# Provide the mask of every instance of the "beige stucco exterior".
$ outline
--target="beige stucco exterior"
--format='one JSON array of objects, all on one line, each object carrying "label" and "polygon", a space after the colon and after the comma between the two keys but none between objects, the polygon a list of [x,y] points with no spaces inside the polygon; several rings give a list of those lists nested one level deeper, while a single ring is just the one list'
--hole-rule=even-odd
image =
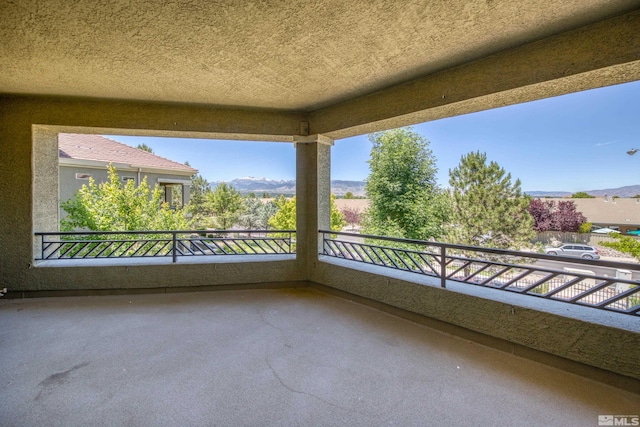
[{"label": "beige stucco exterior", "polygon": [[[132,180],[136,186],[145,180],[152,190],[157,186],[162,190],[164,200],[168,203],[172,203],[171,193],[172,189],[168,189],[171,185],[175,186],[181,197],[182,204],[185,205],[189,203],[191,176],[187,174],[177,174],[165,171],[157,170],[152,171],[147,168],[138,168],[127,165],[113,164],[119,177],[124,184],[128,180]],[[58,166],[59,174],[59,182],[58,201],[63,202],[73,198],[83,185],[88,185],[89,181],[88,176],[94,179],[96,184],[107,182],[108,178],[107,166],[103,164],[86,164],[92,162],[60,162]],[[67,214],[61,208],[60,219]]]},{"label": "beige stucco exterior", "polygon": [[[183,290],[241,285],[250,286],[313,281],[534,349],[640,381],[640,334],[614,319],[595,326],[539,309],[511,310],[514,304],[475,295],[429,289],[407,281],[334,265],[319,259],[317,230],[328,223],[330,147],[333,139],[602,86],[640,79],[640,14],[637,1],[550,1],[527,3],[504,1],[401,2],[347,3],[335,1],[309,2],[284,1],[278,8],[260,4],[215,2],[199,11],[196,2],[187,2],[183,9],[133,2],[129,9],[115,12],[107,1],[82,1],[61,5],[53,1],[39,2],[39,11],[7,3],[1,12],[0,39],[0,146],[2,151],[0,246],[0,285],[19,295],[37,291]],[[194,264],[67,267],[34,266],[35,232],[57,229],[57,164],[56,136],[59,132],[261,140],[296,144],[298,213],[296,258],[282,260]],[[572,342],[563,341],[570,323]],[[489,322],[487,313],[495,313],[494,321]]]}]

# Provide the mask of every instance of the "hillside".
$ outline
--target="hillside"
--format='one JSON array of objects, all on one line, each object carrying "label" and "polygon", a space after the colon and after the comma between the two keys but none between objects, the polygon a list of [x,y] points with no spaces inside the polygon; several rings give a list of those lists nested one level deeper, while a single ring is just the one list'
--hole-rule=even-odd
[{"label": "hillside", "polygon": [[[585,192],[595,197],[616,196],[624,198],[628,198],[640,194],[640,185],[633,185],[629,186],[626,186],[615,188],[592,190],[586,190]],[[527,191],[525,192],[533,197],[569,197],[574,193],[562,191]]]},{"label": "hillside", "polygon": [[547,198],[545,197],[556,198],[569,197],[573,194],[569,192],[557,191],[525,191],[525,193],[535,198]]},{"label": "hillside", "polygon": [[[291,194],[295,194],[296,188],[296,180],[276,180],[265,178],[245,177],[234,179],[228,183],[241,193],[245,194],[250,193]],[[332,193],[338,196],[342,196],[350,191],[354,196],[365,196],[365,181],[331,180],[331,189]],[[640,185],[633,185],[616,188],[589,190],[585,192],[595,197],[614,196],[618,196],[624,198],[631,197],[640,194]],[[573,193],[565,191],[526,191],[530,196],[542,198],[547,197],[570,197]],[[210,187],[214,188],[221,182],[213,182]]]},{"label": "hillside", "polygon": [[593,196],[599,197],[608,196],[617,196],[625,198],[634,196],[640,194],[640,185],[632,185],[612,189],[592,190],[586,192]]},{"label": "hillside", "polygon": [[[227,183],[231,185],[242,194],[250,193],[291,194],[295,194],[296,188],[296,180],[274,180],[266,178],[245,177],[232,180]],[[338,196],[342,196],[348,192],[352,193],[356,196],[364,196],[364,181],[331,180],[331,189],[332,193]],[[213,182],[210,187],[214,188],[222,182]]]}]

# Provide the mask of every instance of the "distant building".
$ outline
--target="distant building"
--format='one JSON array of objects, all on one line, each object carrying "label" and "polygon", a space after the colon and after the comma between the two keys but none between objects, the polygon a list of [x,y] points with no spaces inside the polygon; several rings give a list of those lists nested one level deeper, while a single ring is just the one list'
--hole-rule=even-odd
[{"label": "distant building", "polygon": [[179,204],[186,205],[189,201],[191,177],[197,170],[185,165],[98,135],[72,134],[59,134],[59,200],[63,202],[73,197],[83,184],[88,184],[90,176],[98,183],[106,182],[108,178],[107,173],[107,166],[111,163],[116,169],[121,180],[125,183],[131,180],[137,185],[146,177],[151,188],[160,185],[164,193],[164,200],[173,206]]},{"label": "distant building", "polygon": [[560,198],[546,198],[541,200],[548,201],[565,201],[569,200],[575,203],[577,211],[581,212],[594,226],[594,228],[603,228],[605,227],[618,230],[623,234],[636,230],[640,230],[640,199],[630,198],[596,197],[598,198],[578,198],[574,199]]},{"label": "distant building", "polygon": [[[594,229],[607,227],[619,231],[624,235],[630,231],[640,230],[640,199],[630,198],[597,197],[597,198],[572,199],[564,198],[543,198],[542,201],[571,201],[575,203],[577,211],[582,213],[593,225]],[[336,203],[339,209],[349,208],[363,212],[370,206],[370,200],[366,199],[336,199]]]}]

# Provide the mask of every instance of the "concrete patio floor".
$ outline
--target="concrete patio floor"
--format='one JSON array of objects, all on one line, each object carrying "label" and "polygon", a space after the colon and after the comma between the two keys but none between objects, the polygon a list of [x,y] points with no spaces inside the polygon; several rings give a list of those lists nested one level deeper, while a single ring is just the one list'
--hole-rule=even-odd
[{"label": "concrete patio floor", "polygon": [[314,288],[292,288],[160,294],[0,300],[0,426],[63,426],[188,426],[209,425],[232,426],[365,426],[388,425],[411,426],[598,426],[598,414],[640,414],[640,396],[533,361],[474,343]]}]

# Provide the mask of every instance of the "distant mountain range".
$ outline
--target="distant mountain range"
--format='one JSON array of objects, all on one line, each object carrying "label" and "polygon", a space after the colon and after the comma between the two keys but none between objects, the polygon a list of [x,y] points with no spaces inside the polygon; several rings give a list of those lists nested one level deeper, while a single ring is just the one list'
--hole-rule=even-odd
[{"label": "distant mountain range", "polygon": [[[231,185],[242,194],[255,193],[259,196],[263,193],[269,193],[270,195],[279,194],[295,194],[296,190],[296,180],[274,180],[266,178],[245,177],[235,179],[226,183]],[[356,196],[365,196],[364,189],[365,185],[364,181],[331,180],[331,189],[332,193],[338,196],[342,196],[349,192]],[[214,188],[222,182],[213,182],[210,187]]]},{"label": "distant mountain range", "polygon": [[[296,188],[296,180],[274,180],[266,178],[244,177],[227,182],[242,194],[255,193],[260,196],[261,193],[278,194],[295,194]],[[354,196],[365,196],[365,181],[331,180],[331,189],[332,193],[338,196],[342,196],[350,191]],[[600,197],[608,196],[631,197],[640,194],[640,185],[624,186],[624,187],[597,190],[589,190],[585,192],[593,196]],[[569,197],[574,193],[562,191],[527,191],[525,192],[533,197]],[[222,182],[213,182],[210,187],[214,188]]]},{"label": "distant mountain range", "polygon": [[[602,197],[607,196],[611,197],[616,196],[625,198],[626,197],[631,197],[640,194],[640,185],[632,185],[630,186],[626,186],[614,188],[595,190],[590,190],[584,191],[589,195],[597,197]],[[527,191],[525,192],[533,197],[569,197],[573,194],[572,192],[556,191]]]}]

